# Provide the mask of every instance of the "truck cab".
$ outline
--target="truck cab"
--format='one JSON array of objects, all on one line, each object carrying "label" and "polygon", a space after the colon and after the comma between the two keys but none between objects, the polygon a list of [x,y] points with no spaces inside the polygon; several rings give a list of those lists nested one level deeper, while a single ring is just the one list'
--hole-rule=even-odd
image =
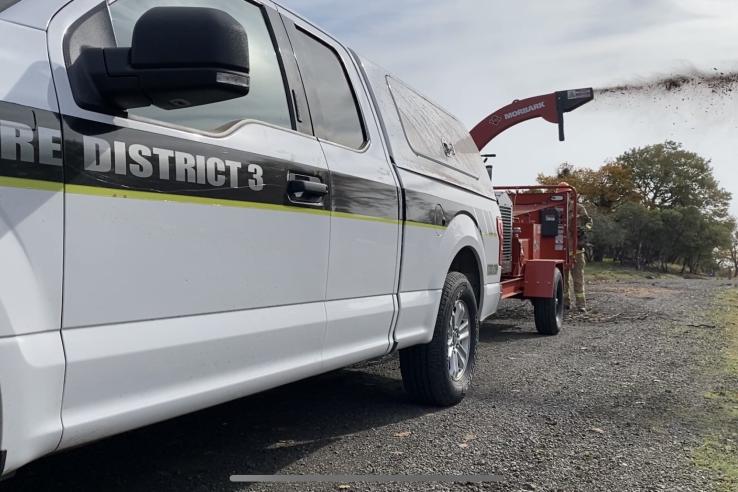
[{"label": "truck cab", "polygon": [[304,18],[268,0],[56,0],[42,3],[20,0],[0,6],[0,62],[0,284],[0,474],[6,474],[44,455],[332,370],[399,351],[405,388],[419,402],[448,406],[460,402],[471,385],[480,322],[495,313],[500,297],[500,211],[492,184],[472,138],[457,119],[393,75],[365,59]]}]

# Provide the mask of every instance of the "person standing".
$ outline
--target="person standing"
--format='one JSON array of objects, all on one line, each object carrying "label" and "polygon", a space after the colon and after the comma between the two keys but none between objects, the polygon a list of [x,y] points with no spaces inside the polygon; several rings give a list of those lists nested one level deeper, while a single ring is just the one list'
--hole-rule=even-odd
[{"label": "person standing", "polygon": [[[585,249],[589,239],[589,234],[592,229],[592,220],[585,207],[580,203],[576,203],[577,211],[577,247],[574,260],[574,265],[571,271],[566,274],[564,289],[565,308],[570,309],[574,306],[578,312],[587,313],[587,303],[584,279],[584,274],[586,263],[586,258]],[[563,189],[571,188],[568,183],[563,182],[558,185]],[[574,295],[572,299],[572,289],[571,283],[573,283]]]}]

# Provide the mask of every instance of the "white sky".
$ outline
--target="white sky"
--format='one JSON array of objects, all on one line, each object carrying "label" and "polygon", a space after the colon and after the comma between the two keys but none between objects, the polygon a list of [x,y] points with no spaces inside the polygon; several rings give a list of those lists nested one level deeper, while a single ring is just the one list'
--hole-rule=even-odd
[{"label": "white sky", "polygon": [[[471,128],[486,115],[514,100],[566,89],[632,82],[694,69],[730,71],[738,70],[738,0],[559,0],[555,2],[526,0],[376,0],[363,2],[340,0],[282,0],[283,4],[317,23],[367,58],[377,62],[454,113]],[[501,135],[485,150],[498,154],[495,174],[497,184],[531,184],[539,172],[551,173],[564,160],[580,166],[596,167],[632,147],[674,140],[684,143],[686,148],[712,160],[720,184],[735,195],[731,212],[738,217],[738,90],[730,96],[714,97],[707,91],[695,94],[596,101],[567,116],[567,143],[558,143],[556,126],[537,120],[525,123]]]}]

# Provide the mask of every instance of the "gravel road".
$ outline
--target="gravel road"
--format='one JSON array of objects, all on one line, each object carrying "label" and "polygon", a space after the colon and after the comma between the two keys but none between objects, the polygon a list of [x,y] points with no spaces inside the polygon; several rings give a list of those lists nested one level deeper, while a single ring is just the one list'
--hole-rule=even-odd
[{"label": "gravel road", "polygon": [[[590,285],[592,310],[588,316],[569,316],[565,330],[559,337],[543,338],[535,334],[529,305],[510,301],[482,331],[474,390],[461,405],[450,409],[421,408],[407,401],[402,390],[396,356],[305,381],[44,459],[20,471],[0,486],[3,491],[35,490],[195,491],[224,490],[624,490],[713,491],[714,477],[692,465],[691,452],[702,443],[711,407],[704,395],[717,382],[711,370],[722,342],[707,313],[717,292],[725,288],[720,281],[673,279],[600,281]],[[498,481],[479,484],[368,484],[266,485],[230,484],[230,474],[474,474],[495,475]]]}]

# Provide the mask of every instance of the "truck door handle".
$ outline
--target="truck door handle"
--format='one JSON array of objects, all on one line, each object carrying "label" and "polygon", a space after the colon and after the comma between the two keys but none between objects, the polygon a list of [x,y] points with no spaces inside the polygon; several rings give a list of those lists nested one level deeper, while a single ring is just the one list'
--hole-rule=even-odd
[{"label": "truck door handle", "polygon": [[290,202],[301,205],[306,205],[316,207],[322,207],[324,202],[324,198],[329,192],[329,188],[327,184],[321,182],[319,177],[289,173],[287,184],[287,197]]},{"label": "truck door handle", "polygon": [[302,194],[303,197],[322,197],[327,195],[329,191],[328,185],[324,183],[294,179],[289,181],[288,182],[287,190],[290,195]]}]

